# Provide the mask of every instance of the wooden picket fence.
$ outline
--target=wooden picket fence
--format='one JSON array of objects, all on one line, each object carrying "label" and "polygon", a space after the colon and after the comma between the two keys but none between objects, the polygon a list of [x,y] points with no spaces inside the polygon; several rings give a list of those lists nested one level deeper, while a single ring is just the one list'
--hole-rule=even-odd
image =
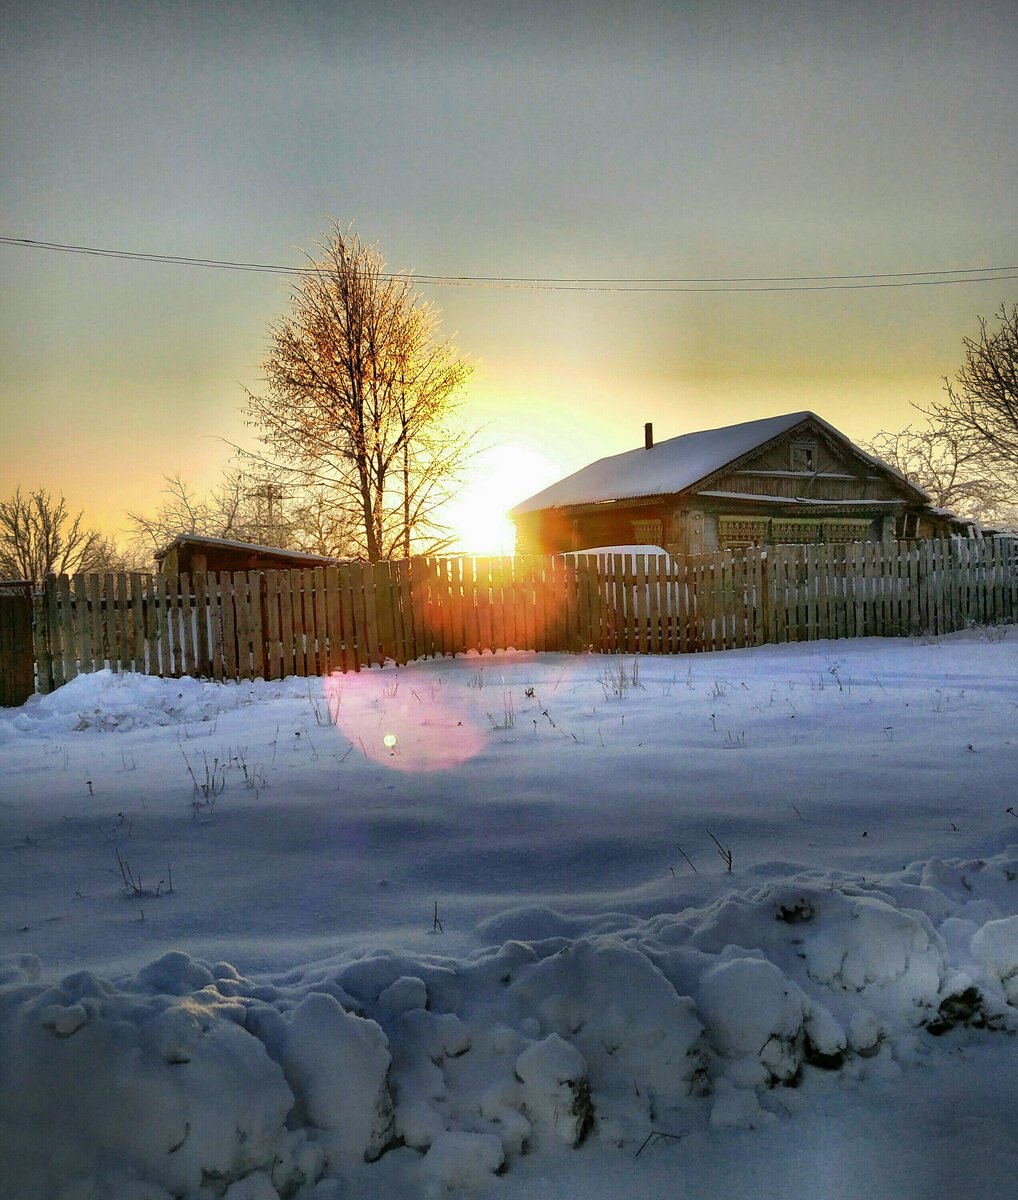
[{"label": "wooden picket fence", "polygon": [[165,576],[139,573],[50,577],[37,598],[35,639],[38,690],[50,691],[82,673],[108,667],[170,677],[192,675],[219,680],[318,676],[422,658],[509,649],[549,651],[671,654],[813,639],[946,633],[972,625],[1010,623],[1018,610],[1018,541],[1008,539],[903,542],[891,547],[870,543],[752,548],[694,556],[584,555],[424,559],[299,570]]}]

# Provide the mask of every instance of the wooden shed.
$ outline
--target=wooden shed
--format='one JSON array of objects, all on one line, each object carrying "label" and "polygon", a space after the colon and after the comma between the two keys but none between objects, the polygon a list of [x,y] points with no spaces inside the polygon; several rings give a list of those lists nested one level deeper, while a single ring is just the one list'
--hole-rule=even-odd
[{"label": "wooden shed", "polygon": [[192,573],[204,571],[229,572],[294,568],[299,569],[336,565],[337,559],[295,551],[191,534],[181,534],[154,555],[162,574]]},{"label": "wooden shed", "polygon": [[872,541],[949,535],[957,525],[951,515],[930,507],[930,496],[888,465],[870,455],[813,412],[803,411],[684,435],[654,444],[652,426],[646,425],[644,447],[596,461],[515,506],[510,513],[516,525],[518,553],[555,553],[605,545],[640,543],[658,545],[672,554],[699,553],[758,544]]}]

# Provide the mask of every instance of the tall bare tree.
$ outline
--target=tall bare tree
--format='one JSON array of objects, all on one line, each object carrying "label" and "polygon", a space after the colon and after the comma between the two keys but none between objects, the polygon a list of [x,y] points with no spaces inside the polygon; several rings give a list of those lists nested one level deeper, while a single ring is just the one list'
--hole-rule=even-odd
[{"label": "tall bare tree", "polygon": [[19,487],[12,497],[0,503],[0,578],[18,578],[40,582],[46,575],[115,568],[118,564],[116,548],[95,530],[85,527],[83,511],[72,515],[62,494],[56,500],[49,492],[41,488],[24,495]]},{"label": "tall bare tree", "polygon": [[387,273],[380,252],[333,222],[330,235],[290,294],[290,313],[270,328],[270,354],[263,365],[268,390],[261,397],[248,392],[247,414],[274,465],[290,468],[293,480],[323,488],[331,499],[336,521],[356,530],[356,548],[370,561],[438,549],[449,540],[437,511],[450,494],[470,452],[473,435],[458,427],[459,391],[472,369],[438,333],[439,315],[415,293],[408,275]]}]

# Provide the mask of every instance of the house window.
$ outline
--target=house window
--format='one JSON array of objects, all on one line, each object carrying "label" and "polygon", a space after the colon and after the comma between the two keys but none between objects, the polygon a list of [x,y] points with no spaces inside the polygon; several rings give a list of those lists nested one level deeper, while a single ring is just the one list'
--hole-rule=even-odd
[{"label": "house window", "polygon": [[816,443],[810,442],[792,442],[791,447],[791,471],[799,473],[807,473],[812,474],[816,472],[817,448]]}]

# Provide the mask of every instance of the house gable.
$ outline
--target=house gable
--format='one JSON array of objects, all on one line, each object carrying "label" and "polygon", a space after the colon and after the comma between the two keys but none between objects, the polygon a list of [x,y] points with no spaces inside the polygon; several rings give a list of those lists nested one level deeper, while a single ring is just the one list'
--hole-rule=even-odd
[{"label": "house gable", "polygon": [[927,495],[886,466],[862,452],[854,444],[818,419],[810,418],[703,479],[690,492],[718,499],[719,495],[767,497],[825,502],[896,501],[903,503],[926,503]]}]

